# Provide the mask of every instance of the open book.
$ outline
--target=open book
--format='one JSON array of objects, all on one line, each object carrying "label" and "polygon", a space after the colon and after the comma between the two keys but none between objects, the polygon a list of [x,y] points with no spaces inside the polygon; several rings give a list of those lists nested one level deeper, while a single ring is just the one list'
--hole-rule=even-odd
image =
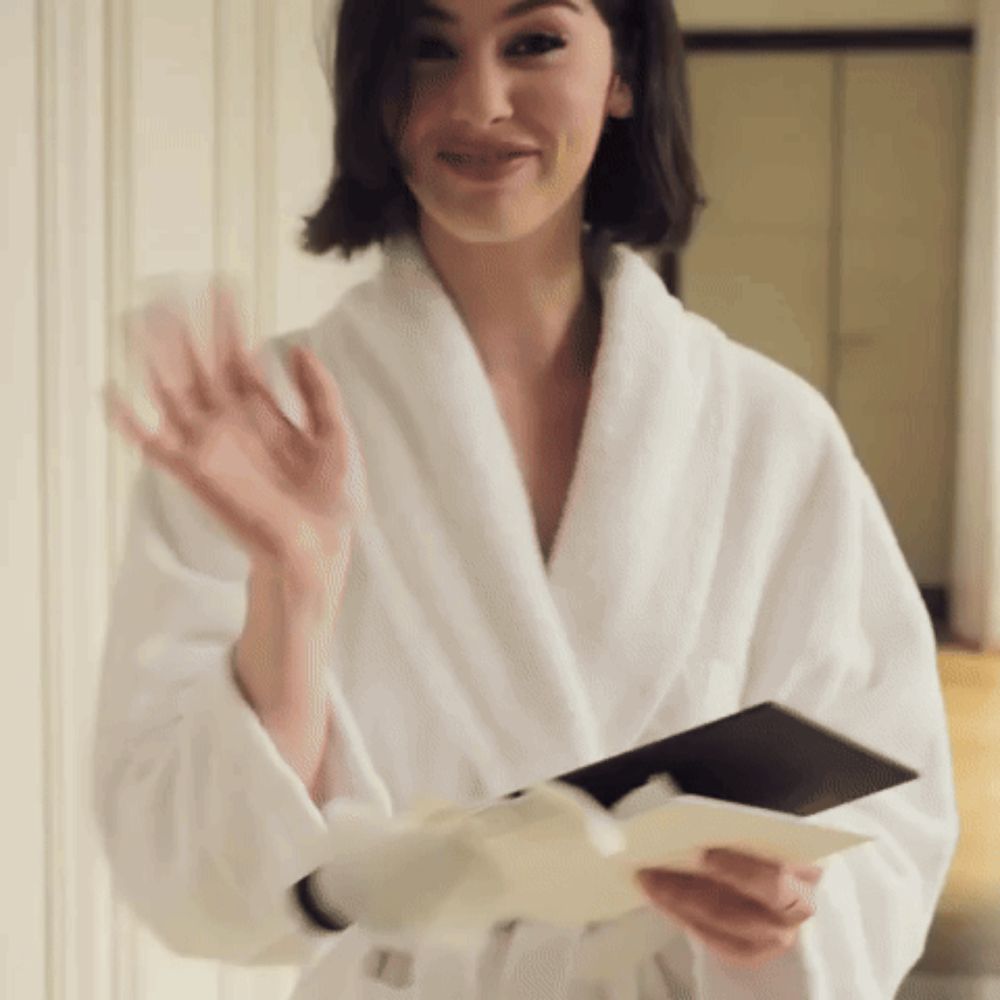
[{"label": "open book", "polygon": [[703,848],[727,847],[784,861],[813,865],[871,838],[805,818],[918,777],[912,769],[848,740],[775,703],[769,702],[626,752],[471,809],[428,798],[400,816],[380,817],[361,804],[337,799],[327,809],[331,832],[330,860],[295,887],[299,904],[313,923],[334,930],[355,922],[377,932],[417,931],[448,938],[479,932],[498,922],[521,919],[572,927],[614,919],[649,902],[633,879],[636,871],[647,867],[694,868]]}]

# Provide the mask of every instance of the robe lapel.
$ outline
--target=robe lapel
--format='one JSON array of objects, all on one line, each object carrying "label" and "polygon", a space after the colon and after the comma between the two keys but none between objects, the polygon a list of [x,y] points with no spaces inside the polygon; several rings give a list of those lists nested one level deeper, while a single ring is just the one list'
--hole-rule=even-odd
[{"label": "robe lapel", "polygon": [[[367,294],[351,298],[342,350],[351,371],[339,379],[367,462],[371,517],[363,534],[372,550],[381,552],[417,616],[428,621],[428,635],[444,636],[440,648],[469,700],[469,723],[492,742],[489,794],[497,794],[608,755],[620,741],[618,715],[636,700],[635,677],[624,687],[608,656],[628,657],[630,644],[642,640],[643,616],[658,597],[665,547],[669,423],[664,394],[692,391],[670,367],[671,322],[679,326],[681,308],[639,256],[615,247],[604,280],[605,323],[575,470],[548,568],[538,545],[530,501],[514,449],[482,363],[458,313],[414,236],[390,240],[383,270]],[[649,695],[662,688],[662,679],[651,679]]]}]

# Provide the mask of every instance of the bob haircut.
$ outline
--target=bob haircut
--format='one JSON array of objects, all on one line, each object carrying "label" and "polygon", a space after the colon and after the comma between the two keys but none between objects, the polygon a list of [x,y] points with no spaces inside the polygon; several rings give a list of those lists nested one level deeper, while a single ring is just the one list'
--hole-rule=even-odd
[{"label": "bob haircut", "polygon": [[[623,242],[639,249],[653,248],[672,253],[684,248],[692,234],[698,208],[706,205],[693,157],[690,106],[683,43],[672,0],[591,0],[611,32],[617,73],[633,88],[633,116],[627,119],[608,118],[587,177],[583,220],[600,243]],[[336,49],[332,67],[328,56],[337,0],[320,0],[331,4],[319,28],[320,52],[335,108],[333,175],[322,203],[314,214],[305,217],[299,245],[305,252],[319,256],[335,248],[345,258],[402,231],[418,231],[419,208],[401,173],[398,159],[382,122],[392,120],[395,138],[401,135],[411,94],[410,59],[419,0],[342,0],[336,26]]]}]

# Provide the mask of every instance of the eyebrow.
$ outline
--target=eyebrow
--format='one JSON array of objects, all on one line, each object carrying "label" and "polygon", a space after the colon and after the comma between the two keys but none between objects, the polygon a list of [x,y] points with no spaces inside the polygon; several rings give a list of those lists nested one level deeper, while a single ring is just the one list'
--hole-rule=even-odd
[{"label": "eyebrow", "polygon": [[[500,17],[501,21],[509,20],[541,7],[552,6],[563,6],[582,16],[582,11],[577,3],[572,0],[519,0],[504,11]],[[420,5],[416,16],[423,18],[450,23],[456,23],[458,19],[454,14],[431,3],[425,2]]]}]

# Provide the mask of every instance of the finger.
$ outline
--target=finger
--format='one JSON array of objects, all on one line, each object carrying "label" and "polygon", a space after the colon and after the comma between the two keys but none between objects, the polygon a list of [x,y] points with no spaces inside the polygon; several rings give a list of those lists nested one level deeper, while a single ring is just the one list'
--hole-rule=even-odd
[{"label": "finger", "polygon": [[134,414],[118,393],[113,384],[109,383],[103,387],[102,396],[105,413],[109,422],[118,429],[130,440],[141,447],[145,447],[148,442],[154,437]]},{"label": "finger", "polygon": [[794,942],[778,941],[770,943],[751,940],[718,928],[695,917],[686,917],[680,914],[672,914],[685,931],[700,942],[713,953],[728,963],[744,968],[756,968],[788,950]]},{"label": "finger", "polygon": [[277,401],[266,376],[259,370],[255,361],[250,358],[243,369],[244,387],[244,402],[251,407],[270,443],[286,448],[299,448],[308,442],[308,435],[291,420]]},{"label": "finger", "polygon": [[219,403],[218,393],[189,331],[178,325],[177,332],[181,339],[189,367],[189,382],[190,386],[189,395],[200,408],[205,411],[213,411],[218,407]]},{"label": "finger", "polygon": [[191,442],[196,434],[197,423],[190,408],[184,405],[180,396],[168,387],[159,373],[155,362],[150,361],[147,370],[147,379],[159,408],[167,423],[174,428],[185,442]]},{"label": "finger", "polygon": [[338,445],[346,446],[342,422],[339,418],[342,412],[342,401],[338,386],[326,366],[304,345],[298,345],[292,349],[293,374],[305,400],[310,434],[319,439],[339,437]]},{"label": "finger", "polygon": [[274,398],[267,380],[246,343],[238,317],[233,295],[220,279],[216,279],[210,289],[217,365],[227,389],[242,401],[260,436],[286,474],[293,474],[297,464],[296,460],[307,444],[300,429],[290,420]]},{"label": "finger", "polygon": [[731,848],[713,847],[702,851],[700,856],[701,862],[724,864],[728,862],[770,869],[783,868],[789,870],[802,880],[817,883],[825,871],[821,865],[788,862],[776,857],[770,857],[749,851],[742,851]]},{"label": "finger", "polygon": [[299,448],[302,439],[301,431],[287,416],[274,398],[267,378],[245,340],[238,317],[233,295],[220,279],[216,279],[210,290],[215,338],[217,364],[229,389],[246,403],[259,430],[270,445],[280,449]]},{"label": "finger", "polygon": [[759,952],[785,950],[793,945],[797,939],[799,929],[790,927],[776,927],[762,921],[742,920],[728,914],[722,919],[718,919],[696,907],[680,903],[672,903],[662,907],[663,911],[673,916],[682,923],[699,927],[703,932],[711,932],[729,941],[742,943],[748,952],[752,950]]},{"label": "finger", "polygon": [[181,433],[185,441],[192,441],[205,414],[212,411],[217,404],[216,395],[184,323],[172,310],[162,303],[156,303],[144,309],[144,321],[138,333],[144,337],[148,346],[145,352],[149,384],[162,412]]},{"label": "finger", "polygon": [[819,878],[809,882],[797,876],[798,867],[749,854],[723,849],[710,849],[703,854],[702,868],[708,876],[729,886],[776,912],[781,913],[798,908],[803,904],[813,908],[814,900],[813,888]]},{"label": "finger", "polygon": [[234,297],[218,278],[210,289],[217,369],[221,373],[226,386],[242,398],[260,378],[255,368],[251,352],[248,347],[238,318]]},{"label": "finger", "polygon": [[720,930],[763,944],[782,941],[795,932],[797,928],[812,913],[793,913],[775,914],[760,904],[736,893],[722,885],[703,880],[701,884],[677,888],[661,887],[655,896],[659,903],[687,917],[697,919]]},{"label": "finger", "polygon": [[823,867],[816,865],[805,865],[793,864],[790,867],[794,876],[804,882],[812,886],[818,885],[824,873]]},{"label": "finger", "polygon": [[698,919],[729,932],[762,942],[768,942],[796,927],[811,914],[789,912],[776,914],[768,908],[724,885],[703,876],[689,875],[661,875],[647,881],[648,893],[656,904]]},{"label": "finger", "polygon": [[789,950],[786,946],[761,947],[750,943],[735,942],[698,927],[687,927],[688,933],[695,937],[708,949],[729,965],[742,969],[756,970]]},{"label": "finger", "polygon": [[169,381],[175,392],[183,392],[200,409],[211,410],[217,403],[216,394],[211,377],[196,346],[190,324],[164,301],[150,304],[145,311],[145,326],[147,331],[153,334],[152,351],[161,358],[160,368],[170,376]]},{"label": "finger", "polygon": [[255,389],[246,397],[243,404],[262,441],[268,449],[270,455],[289,479],[295,481],[302,470],[303,461],[308,464],[312,458],[311,451],[314,447],[306,436],[289,420],[268,395]]},{"label": "finger", "polygon": [[151,433],[134,414],[131,409],[120,396],[114,386],[109,383],[104,387],[103,394],[105,410],[108,420],[130,440],[139,447],[146,456],[154,459],[160,464],[174,470],[178,459],[178,449],[169,443],[165,435]]}]

